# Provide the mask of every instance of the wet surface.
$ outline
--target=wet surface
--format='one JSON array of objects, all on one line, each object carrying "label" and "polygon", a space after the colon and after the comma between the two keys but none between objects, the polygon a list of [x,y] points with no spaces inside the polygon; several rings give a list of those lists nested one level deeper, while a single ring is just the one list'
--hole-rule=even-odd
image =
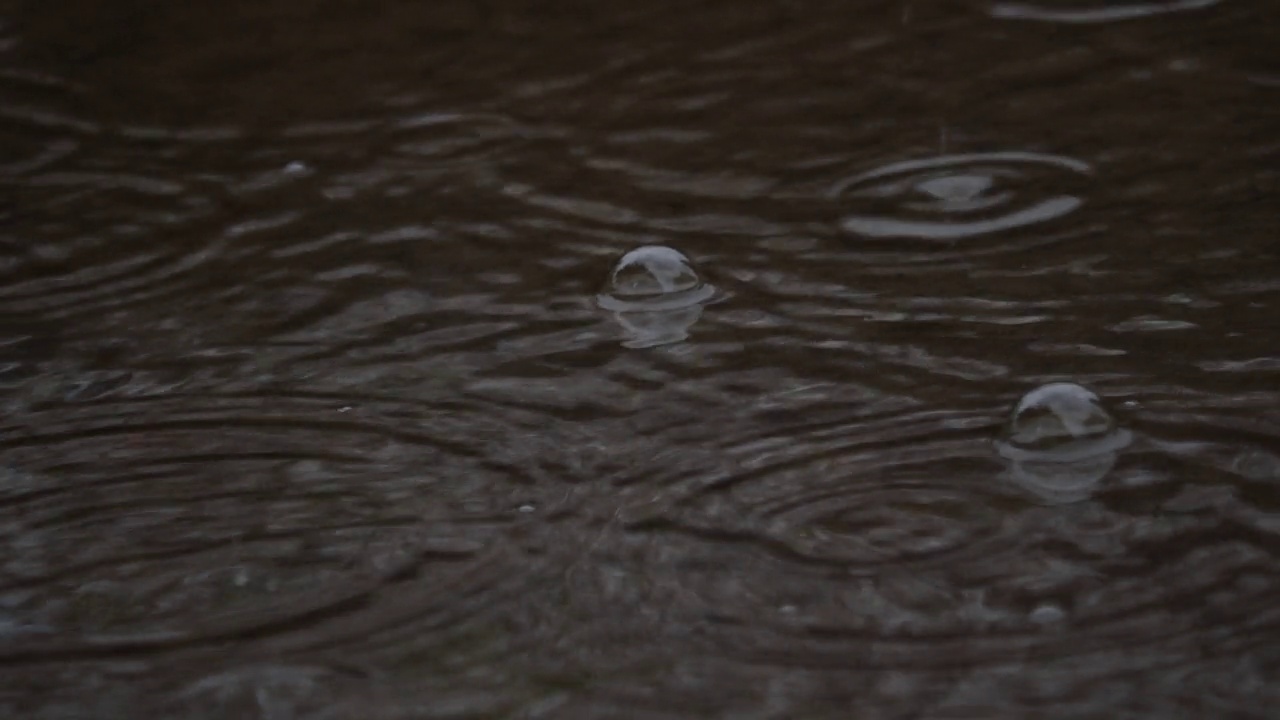
[{"label": "wet surface", "polygon": [[243,2],[196,4],[67,1],[0,5],[0,715],[29,718],[673,718],[1264,717],[1280,698],[1280,424],[1275,308],[1280,298],[1280,81],[1278,9],[1235,0],[659,3]]}]

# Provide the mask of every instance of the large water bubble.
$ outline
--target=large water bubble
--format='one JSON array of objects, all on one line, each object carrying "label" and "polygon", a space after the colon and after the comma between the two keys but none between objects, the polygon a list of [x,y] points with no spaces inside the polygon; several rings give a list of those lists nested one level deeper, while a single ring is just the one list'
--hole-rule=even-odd
[{"label": "large water bubble", "polygon": [[1006,441],[1019,448],[1035,451],[1055,450],[1080,440],[1089,441],[1105,437],[1116,429],[1115,420],[1103,406],[1095,393],[1077,384],[1063,382],[1048,384],[1037,388],[1023,396],[1013,411],[1006,429]]},{"label": "large water bubble", "polygon": [[700,318],[704,305],[716,295],[716,288],[704,281],[690,260],[682,253],[666,246],[648,245],[631,250],[620,259],[612,270],[605,289],[597,297],[598,305],[613,314],[616,321],[626,330],[629,337],[624,344],[629,347],[647,347],[681,341],[688,337],[688,329]]},{"label": "large water bubble", "polygon": [[610,275],[607,289],[597,297],[602,308],[618,311],[649,311],[688,306],[708,300],[714,293],[714,288],[704,282],[691,262],[683,253],[666,246],[648,245],[629,251],[618,261]]},{"label": "large water bubble", "polygon": [[1131,443],[1133,434],[1119,426],[1094,392],[1077,384],[1061,382],[1041,386],[1025,394],[1015,407],[997,444],[998,451],[1009,462],[1011,475],[1019,484],[1043,500],[1053,503],[1075,502],[1087,498],[1115,464],[1118,452]]}]

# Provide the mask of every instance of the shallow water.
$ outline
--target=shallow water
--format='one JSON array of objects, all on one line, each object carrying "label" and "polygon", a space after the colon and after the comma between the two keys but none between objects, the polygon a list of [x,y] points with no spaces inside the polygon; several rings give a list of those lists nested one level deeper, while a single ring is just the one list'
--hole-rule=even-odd
[{"label": "shallow water", "polygon": [[[1280,698],[1280,397],[1275,312],[1279,300],[1280,6],[1234,0],[680,3],[238,2],[61,2],[0,4],[0,715],[27,718],[675,718],[1262,717]],[[1001,450],[1002,426],[1024,393],[1060,380],[1090,387],[1127,434],[1104,449],[1046,458]],[[700,277],[669,271],[653,305],[646,285],[607,286],[624,253],[653,244],[683,252]]]}]

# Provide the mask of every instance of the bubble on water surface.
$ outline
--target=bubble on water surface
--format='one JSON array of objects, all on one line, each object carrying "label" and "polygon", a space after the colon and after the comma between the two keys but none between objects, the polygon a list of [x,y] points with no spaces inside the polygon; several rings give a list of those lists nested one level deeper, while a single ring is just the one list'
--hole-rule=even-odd
[{"label": "bubble on water surface", "polygon": [[951,240],[998,232],[1060,218],[1083,204],[1079,196],[1063,192],[1040,198],[1020,198],[1021,187],[1053,185],[1052,174],[1088,175],[1092,170],[1087,163],[1067,157],[1025,152],[997,152],[948,155],[894,163],[843,181],[833,187],[830,195],[865,204],[865,209],[845,217],[840,224],[848,232],[870,238],[916,238],[934,240]]},{"label": "bubble on water surface", "polygon": [[1094,392],[1074,383],[1062,382],[1044,385],[1025,394],[1014,409],[997,445],[998,452],[1010,463],[1010,471],[1015,481],[1041,499],[1055,504],[1076,502],[1087,498],[1115,464],[1118,452],[1131,443],[1132,434],[1119,426]]},{"label": "bubble on water surface", "polygon": [[1095,393],[1077,384],[1064,382],[1044,385],[1024,395],[1012,413],[1007,430],[1007,440],[1016,447],[1034,450],[1051,450],[1061,446],[1062,442],[1099,438],[1115,431],[1116,423]]},{"label": "bubble on water surface", "polygon": [[1111,22],[1144,18],[1169,13],[1203,9],[1219,4],[1221,0],[1150,0],[1146,2],[1113,2],[1109,0],[1040,0],[1036,2],[995,2],[990,7],[990,13],[994,18],[1078,24]]},{"label": "bubble on water surface", "polygon": [[689,259],[682,253],[669,247],[651,245],[637,248],[627,253],[618,261],[610,275],[605,289],[597,297],[598,306],[611,312],[618,323],[627,331],[629,338],[624,344],[629,347],[646,347],[680,341],[687,337],[687,331],[700,317],[704,306],[716,293],[715,288],[704,281]]},{"label": "bubble on water surface", "polygon": [[600,305],[606,309],[618,311],[649,311],[682,308],[708,300],[714,293],[714,288],[703,281],[691,262],[683,253],[665,246],[650,245],[637,248],[625,254],[618,262],[610,275],[607,290],[598,297]]}]

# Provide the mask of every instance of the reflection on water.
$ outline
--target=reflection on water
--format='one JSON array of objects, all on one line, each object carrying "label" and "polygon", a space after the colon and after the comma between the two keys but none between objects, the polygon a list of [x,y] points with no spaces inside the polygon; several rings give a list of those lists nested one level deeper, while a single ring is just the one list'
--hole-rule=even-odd
[{"label": "reflection on water", "polygon": [[1168,13],[1208,8],[1217,4],[1222,0],[1161,0],[1153,2],[1112,2],[1108,0],[1041,0],[1037,2],[1007,2],[1000,0],[991,4],[991,13],[994,17],[1001,18],[1067,23],[1101,23],[1137,19]]},{"label": "reflection on water", "polygon": [[303,4],[290,0],[166,6],[69,0],[0,8],[0,716],[20,718],[687,718],[1003,717],[1252,717],[1278,702],[1280,414],[1275,372],[1277,118],[1271,107],[1276,8],[1266,3],[1191,2],[849,3],[720,2],[555,8],[522,0]]}]

